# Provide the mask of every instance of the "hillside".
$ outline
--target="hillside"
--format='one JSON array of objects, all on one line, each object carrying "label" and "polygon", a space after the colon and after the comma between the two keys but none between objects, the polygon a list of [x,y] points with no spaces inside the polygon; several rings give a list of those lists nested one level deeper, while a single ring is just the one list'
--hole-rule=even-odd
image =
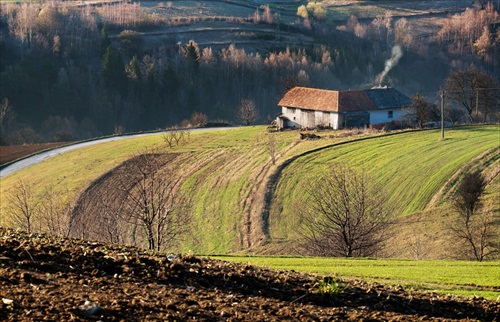
[{"label": "hillside", "polygon": [[[453,257],[453,248],[445,245],[450,244],[448,228],[455,215],[448,205],[458,178],[465,171],[477,169],[494,179],[498,174],[499,157],[498,134],[498,126],[483,128],[484,132],[476,136],[467,128],[448,131],[446,141],[439,141],[435,131],[412,132],[373,138],[311,151],[291,160],[286,166],[280,169],[279,178],[271,194],[273,197],[269,212],[269,229],[273,240],[279,241],[283,248],[292,248],[299,237],[297,227],[301,224],[299,215],[296,211],[307,189],[306,184],[323,173],[334,164],[348,164],[376,178],[390,196],[389,202],[393,205],[395,216],[399,218],[394,230],[395,238],[390,243],[385,256],[394,257],[411,257],[440,259]],[[415,256],[410,250],[414,237],[421,245],[422,254]],[[497,197],[490,196],[492,201]]]},{"label": "hillside", "polygon": [[[342,131],[317,133],[323,138],[318,140],[299,140],[297,131],[269,132],[263,127],[252,127],[191,133],[188,141],[170,149],[166,148],[161,135],[117,141],[67,153],[3,178],[1,187],[2,223],[8,223],[8,191],[21,181],[29,182],[40,199],[49,191],[55,196],[62,194],[72,208],[72,236],[112,242],[141,243],[139,236],[134,241],[127,232],[133,227],[119,224],[112,209],[121,205],[119,196],[134,182],[133,157],[145,152],[157,154],[164,177],[172,181],[174,195],[180,198],[177,205],[189,218],[189,223],[183,223],[183,234],[164,249],[175,251],[192,251],[198,254],[252,253],[281,254],[294,253],[295,235],[300,224],[293,202],[299,200],[304,188],[299,184],[319,174],[334,161],[350,162],[354,165],[362,165],[380,180],[388,181],[393,203],[397,206],[399,219],[393,242],[385,254],[379,256],[415,258],[451,258],[446,227],[453,218],[447,199],[456,184],[454,178],[467,169],[476,168],[489,175],[490,184],[485,197],[495,212],[499,208],[496,203],[498,179],[498,125],[477,127],[464,127],[446,130],[446,141],[440,141],[438,130],[419,131],[387,135],[382,133],[370,134],[342,135]],[[272,163],[268,148],[272,137],[276,142],[276,164]],[[34,226],[44,225],[42,219],[34,217]],[[417,255],[410,247],[416,244],[421,245]],[[421,178],[421,168],[433,176]],[[59,219],[62,225],[69,217],[65,215]]]},{"label": "hillside", "polygon": [[74,239],[56,238],[40,234],[29,234],[0,227],[0,291],[2,298],[0,305],[0,319],[14,321],[62,320],[81,321],[97,320],[106,321],[166,321],[181,320],[232,321],[293,320],[299,321],[372,319],[390,321],[412,320],[429,321],[494,321],[500,312],[500,303],[474,297],[467,298],[431,293],[423,293],[358,281],[346,282],[337,277],[331,278],[288,271],[279,271],[248,265],[195,257],[190,255],[176,256],[150,252],[127,246],[107,244]]}]

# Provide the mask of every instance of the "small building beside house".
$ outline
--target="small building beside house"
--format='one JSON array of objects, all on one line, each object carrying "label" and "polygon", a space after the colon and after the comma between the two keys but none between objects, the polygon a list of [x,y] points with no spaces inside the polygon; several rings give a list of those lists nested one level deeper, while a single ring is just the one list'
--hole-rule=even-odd
[{"label": "small building beside house", "polygon": [[278,128],[314,128],[318,126],[330,127],[336,129],[368,126],[369,125],[401,120],[403,113],[402,109],[411,105],[412,100],[394,88],[385,87],[362,90],[347,90],[341,91],[299,87],[294,87],[285,94],[278,104],[282,108],[282,112],[277,115],[276,124]]}]

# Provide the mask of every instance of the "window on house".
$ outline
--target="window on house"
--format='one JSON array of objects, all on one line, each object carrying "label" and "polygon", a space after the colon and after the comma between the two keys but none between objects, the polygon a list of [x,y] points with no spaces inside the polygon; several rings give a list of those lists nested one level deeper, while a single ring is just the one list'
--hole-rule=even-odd
[{"label": "window on house", "polygon": [[393,111],[388,111],[388,118],[391,118],[389,119],[393,118]]},{"label": "window on house", "polygon": [[294,114],[295,112],[295,108],[288,108],[289,113]]}]

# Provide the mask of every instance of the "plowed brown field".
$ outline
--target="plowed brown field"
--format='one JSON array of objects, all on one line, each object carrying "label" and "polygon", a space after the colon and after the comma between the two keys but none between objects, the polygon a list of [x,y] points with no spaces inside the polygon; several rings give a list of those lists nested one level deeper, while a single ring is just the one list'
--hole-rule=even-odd
[{"label": "plowed brown field", "polygon": [[99,321],[185,321],[190,320],[213,321],[330,321],[334,320],[365,321],[413,321],[417,320],[452,321],[495,321],[500,313],[500,303],[480,298],[465,298],[407,291],[400,287],[392,288],[377,284],[357,281],[343,281],[339,278],[334,278],[332,291],[325,294],[319,292],[324,277],[289,271],[277,271],[264,268],[184,255],[175,256],[148,252],[132,247],[22,233],[0,228],[0,320],[13,321]]}]

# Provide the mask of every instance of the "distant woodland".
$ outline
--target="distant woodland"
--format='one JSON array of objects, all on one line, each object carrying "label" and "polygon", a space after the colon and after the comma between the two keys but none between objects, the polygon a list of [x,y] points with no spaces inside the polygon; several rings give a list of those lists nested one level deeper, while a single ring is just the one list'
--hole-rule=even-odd
[{"label": "distant woodland", "polygon": [[[258,123],[268,123],[279,111],[277,103],[286,90],[297,85],[334,89],[368,88],[380,85],[394,86],[411,97],[419,93],[431,100],[435,99],[451,71],[464,69],[472,65],[500,81],[500,38],[497,2],[480,1],[464,11],[443,17],[438,33],[416,35],[410,19],[386,15],[368,19],[359,19],[354,15],[342,23],[327,21],[319,4],[299,7],[295,24],[282,22],[269,6],[258,7],[252,17],[233,19],[230,23],[264,25],[277,32],[272,35],[277,44],[273,50],[249,52],[236,44],[221,48],[199,46],[196,39],[181,45],[176,38],[175,27],[193,23],[189,20],[170,19],[146,11],[136,2],[78,6],[73,2],[2,3],[0,14],[0,144],[7,145],[53,141],[71,141],[112,134],[160,129],[179,124],[188,125],[193,113],[203,113],[212,122],[239,123],[237,111],[242,101],[252,100],[259,114]],[[279,30],[306,35],[315,39],[315,44],[289,47],[280,40]],[[394,45],[399,45],[405,54],[386,77],[380,77]],[[159,30],[167,34],[156,45],[146,44],[144,33]]]}]

